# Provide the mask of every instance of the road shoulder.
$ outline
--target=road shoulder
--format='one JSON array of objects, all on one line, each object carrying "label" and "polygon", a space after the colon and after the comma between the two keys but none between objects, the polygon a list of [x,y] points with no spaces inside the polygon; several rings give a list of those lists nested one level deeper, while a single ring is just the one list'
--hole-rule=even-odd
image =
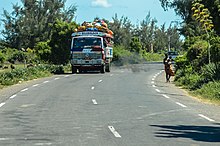
[{"label": "road shoulder", "polygon": [[189,94],[187,90],[183,89],[180,87],[175,86],[174,82],[173,81],[173,76],[170,83],[166,83],[165,80],[165,74],[164,72],[158,76],[155,81],[156,86],[161,90],[162,94],[164,94],[168,96],[172,99],[178,102],[178,101],[182,103],[188,107],[189,108],[194,110],[199,113],[203,113],[213,118],[216,122],[220,122],[220,116],[219,118],[220,112],[220,106],[207,102],[205,102],[197,97],[195,97]]}]

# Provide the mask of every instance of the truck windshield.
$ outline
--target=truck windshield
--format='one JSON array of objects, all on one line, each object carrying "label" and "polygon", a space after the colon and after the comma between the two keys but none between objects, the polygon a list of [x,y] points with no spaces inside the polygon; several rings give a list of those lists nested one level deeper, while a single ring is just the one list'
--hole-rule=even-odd
[{"label": "truck windshield", "polygon": [[80,49],[87,48],[98,47],[102,47],[101,38],[97,38],[93,37],[89,38],[91,37],[86,37],[84,38],[74,38],[73,45],[73,49]]}]

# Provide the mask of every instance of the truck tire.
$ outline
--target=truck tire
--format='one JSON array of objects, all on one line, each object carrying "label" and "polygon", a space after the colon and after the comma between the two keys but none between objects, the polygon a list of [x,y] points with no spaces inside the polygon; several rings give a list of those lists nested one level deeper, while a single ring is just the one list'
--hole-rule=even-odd
[{"label": "truck tire", "polygon": [[100,72],[104,74],[105,72],[105,65],[102,65],[101,68]]},{"label": "truck tire", "polygon": [[72,68],[72,74],[76,74],[77,72],[77,67],[76,69],[73,65]]},{"label": "truck tire", "polygon": [[106,65],[106,69],[105,70],[106,72],[110,72],[110,66],[111,68],[110,64],[111,63],[107,64]]}]

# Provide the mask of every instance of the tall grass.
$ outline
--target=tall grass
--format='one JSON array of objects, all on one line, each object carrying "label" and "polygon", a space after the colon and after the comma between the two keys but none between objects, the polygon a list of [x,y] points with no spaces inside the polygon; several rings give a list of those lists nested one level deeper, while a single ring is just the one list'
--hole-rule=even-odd
[{"label": "tall grass", "polygon": [[220,101],[220,82],[209,82],[208,84],[204,84],[201,89],[196,90],[195,93],[195,94],[200,95],[202,95],[203,98],[210,100],[216,100]]}]

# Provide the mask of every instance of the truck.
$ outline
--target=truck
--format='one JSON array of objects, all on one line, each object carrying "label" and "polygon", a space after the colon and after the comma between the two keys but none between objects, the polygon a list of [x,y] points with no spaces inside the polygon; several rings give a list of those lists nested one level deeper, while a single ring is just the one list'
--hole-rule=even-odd
[{"label": "truck", "polygon": [[105,22],[98,20],[100,21],[90,22],[85,22],[72,33],[71,52],[71,64],[72,72],[73,74],[78,73],[85,72],[93,70],[100,71],[101,73],[110,72],[111,68],[111,63],[113,56],[113,32],[107,28],[107,24]]}]

